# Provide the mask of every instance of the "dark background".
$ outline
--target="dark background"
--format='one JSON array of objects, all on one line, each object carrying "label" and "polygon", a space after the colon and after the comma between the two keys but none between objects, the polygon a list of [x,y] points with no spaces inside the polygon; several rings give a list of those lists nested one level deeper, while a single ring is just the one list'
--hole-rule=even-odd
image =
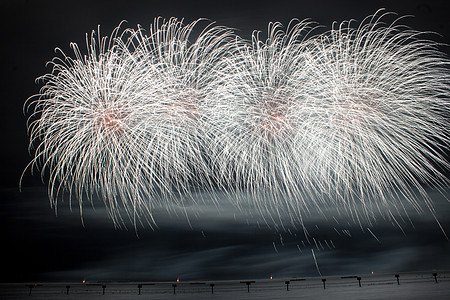
[{"label": "dark background", "polygon": [[[172,280],[179,276],[185,279],[265,278],[271,276],[318,276],[311,252],[314,248],[322,274],[338,274],[421,270],[450,268],[449,244],[432,215],[426,211],[422,214],[411,212],[413,226],[406,219],[402,224],[402,230],[381,218],[371,227],[381,244],[367,230],[368,224],[359,226],[343,218],[339,224],[330,221],[336,212],[329,212],[328,217],[311,216],[306,224],[316,241],[321,241],[321,246],[305,239],[302,229],[291,226],[263,225],[258,213],[251,207],[240,211],[226,204],[220,212],[206,205],[188,221],[183,215],[168,214],[163,210],[155,212],[159,227],[155,229],[116,229],[100,202],[95,209],[85,207],[83,227],[76,203],[71,211],[68,202],[60,204],[57,216],[47,198],[45,182],[41,182],[38,174],[25,173],[22,192],[18,191],[20,176],[31,158],[28,152],[28,138],[23,105],[26,99],[39,91],[40,85],[35,83],[36,78],[52,70],[44,64],[55,56],[55,46],[70,54],[69,43],[76,42],[83,50],[85,37],[100,24],[103,35],[108,35],[123,19],[128,21],[126,26],[135,28],[138,23],[147,29],[156,16],[184,18],[188,22],[204,17],[223,25],[238,29],[238,34],[248,39],[254,29],[266,31],[268,21],[279,21],[286,25],[292,18],[304,19],[308,18],[329,28],[332,22],[353,19],[360,21],[380,8],[403,15],[415,15],[402,22],[418,30],[436,32],[432,39],[450,45],[450,4],[445,1],[277,1],[86,1],[2,0],[0,5],[2,30],[1,47],[1,112],[0,122],[3,135],[1,148],[0,213],[2,247],[5,251],[0,280],[4,282],[55,280]],[[450,230],[449,204],[441,195],[432,192],[432,197],[436,204],[438,217],[444,229]],[[449,53],[449,47],[443,46],[442,51]]]}]

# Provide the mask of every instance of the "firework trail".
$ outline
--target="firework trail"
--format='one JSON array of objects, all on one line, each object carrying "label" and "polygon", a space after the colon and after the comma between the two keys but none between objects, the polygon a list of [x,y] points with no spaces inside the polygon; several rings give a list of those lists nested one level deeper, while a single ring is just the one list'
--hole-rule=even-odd
[{"label": "firework trail", "polygon": [[197,184],[207,187],[203,143],[200,134],[203,117],[201,106],[204,98],[220,64],[214,62],[228,49],[226,41],[231,36],[227,28],[209,26],[190,44],[188,39],[197,21],[185,26],[174,18],[167,21],[157,18],[150,29],[149,36],[144,35],[142,29],[121,31],[120,26],[115,29],[109,39],[94,32],[86,38],[87,54],[83,55],[76,44],[71,44],[76,58],[71,58],[62,53],[62,58],[57,57],[52,60],[53,72],[40,78],[45,84],[38,95],[31,98],[26,104],[33,112],[29,120],[30,146],[37,145],[30,167],[41,167],[42,176],[49,172],[49,196],[56,207],[58,195],[67,193],[69,199],[78,199],[81,212],[84,198],[91,201],[95,195],[103,199],[115,224],[123,223],[120,211],[123,207],[135,226],[142,217],[152,223],[151,208],[161,203],[168,206],[179,194],[190,194],[190,186]]}]

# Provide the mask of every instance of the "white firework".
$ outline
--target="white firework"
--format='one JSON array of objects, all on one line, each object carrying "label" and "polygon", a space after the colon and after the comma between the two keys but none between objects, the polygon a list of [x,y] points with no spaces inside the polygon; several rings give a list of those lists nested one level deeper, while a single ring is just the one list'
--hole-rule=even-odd
[{"label": "white firework", "polygon": [[140,80],[146,82],[147,90],[146,104],[154,113],[149,121],[151,128],[150,148],[152,149],[151,162],[152,169],[157,171],[157,180],[164,186],[161,190],[166,198],[176,194],[189,196],[191,188],[200,188],[203,192],[214,188],[214,179],[207,154],[210,146],[210,138],[214,135],[211,124],[215,121],[210,119],[205,108],[210,101],[210,95],[222,81],[223,58],[233,53],[235,37],[229,28],[208,25],[194,41],[190,43],[190,37],[194,28],[200,20],[191,23],[186,25],[174,18],[167,21],[157,17],[147,36],[142,29],[133,32],[130,45],[134,45],[129,56],[134,68],[144,71]]},{"label": "white firework", "polygon": [[448,169],[449,165],[445,158],[445,152],[449,143],[448,121],[450,86],[450,63],[443,53],[439,52],[437,43],[421,38],[421,33],[397,24],[398,19],[389,25],[383,22],[390,15],[379,12],[367,18],[355,29],[352,22],[335,23],[330,31],[310,40],[303,70],[298,72],[298,80],[302,82],[303,100],[297,112],[299,117],[298,129],[301,136],[299,146],[304,149],[300,164],[304,173],[316,186],[315,191],[320,191],[319,197],[336,201],[358,220],[362,217],[369,221],[375,219],[374,212],[378,211],[391,218],[390,209],[404,210],[407,205],[419,209],[419,194],[433,212],[432,205],[422,185],[429,185],[439,188],[449,182],[441,170]]},{"label": "white firework", "polygon": [[220,134],[216,136],[214,154],[217,172],[224,183],[231,191],[248,193],[251,199],[261,208],[277,209],[284,208],[294,215],[299,215],[300,211],[309,206],[302,195],[311,185],[300,164],[303,150],[297,146],[296,138],[298,129],[297,113],[298,97],[303,88],[295,76],[303,67],[305,44],[302,39],[311,29],[312,22],[300,22],[293,20],[288,28],[287,32],[283,32],[281,23],[270,23],[268,29],[268,37],[265,41],[261,40],[259,31],[253,33],[251,43],[240,45],[238,53],[229,59],[224,84],[216,90],[218,102],[210,109],[216,113],[216,125]]},{"label": "white firework", "polygon": [[310,22],[298,22],[286,33],[280,30],[280,23],[269,24],[269,37],[265,42],[261,41],[258,33],[254,33],[252,43],[242,47],[230,63],[226,83],[218,92],[219,104],[214,108],[218,113],[217,123],[222,132],[216,143],[217,168],[225,182],[234,188],[248,192],[260,208],[286,209],[292,216],[301,219],[311,206],[321,209],[323,205],[338,204],[359,223],[361,217],[370,222],[376,219],[376,211],[392,219],[391,209],[405,210],[408,205],[420,211],[418,192],[433,213],[432,205],[422,185],[427,184],[439,188],[449,182],[440,170],[450,168],[444,154],[449,142],[447,121],[450,86],[449,60],[438,50],[438,44],[421,38],[419,32],[395,24],[387,25],[381,21],[387,16],[378,13],[363,21],[358,28],[351,28],[352,22],[346,22],[326,33],[305,39],[305,35],[310,34]]},{"label": "white firework", "polygon": [[204,139],[200,134],[204,120],[201,110],[202,102],[215,75],[215,68],[221,65],[215,63],[228,44],[226,40],[232,36],[227,28],[208,26],[191,45],[189,37],[197,21],[185,26],[174,18],[167,22],[157,17],[148,37],[144,35],[142,29],[120,31],[120,26],[114,30],[111,38],[97,36],[94,31],[87,40],[87,54],[83,55],[76,44],[71,44],[75,55],[74,60],[66,55],[52,60],[53,72],[41,77],[45,84],[39,94],[29,100],[28,106],[35,108],[29,122],[30,145],[38,143],[31,166],[42,167],[42,175],[49,174],[49,193],[52,203],[56,205],[58,196],[67,192],[69,199],[77,198],[81,211],[84,197],[91,201],[95,195],[103,199],[115,224],[123,223],[120,211],[124,208],[134,225],[143,218],[152,223],[151,208],[161,203],[168,206],[180,194],[189,195],[192,185],[206,186],[208,170],[204,158]]}]

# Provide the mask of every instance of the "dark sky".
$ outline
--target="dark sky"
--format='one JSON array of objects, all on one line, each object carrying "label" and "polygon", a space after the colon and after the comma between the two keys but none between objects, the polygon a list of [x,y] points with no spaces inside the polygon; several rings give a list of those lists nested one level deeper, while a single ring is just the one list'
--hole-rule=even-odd
[{"label": "dark sky", "polygon": [[[405,232],[380,218],[371,228],[381,243],[376,240],[363,225],[363,230],[345,218],[341,218],[338,225],[332,218],[338,215],[332,211],[327,214],[328,218],[312,215],[305,223],[318,244],[306,240],[300,228],[263,225],[255,209],[250,207],[241,211],[224,204],[221,212],[205,204],[203,208],[185,208],[199,211],[188,223],[181,209],[179,216],[156,210],[159,228],[134,230],[115,229],[101,203],[97,203],[96,209],[86,208],[83,227],[76,207],[70,212],[68,203],[61,204],[57,217],[49,204],[45,183],[41,183],[38,175],[26,174],[23,193],[18,192],[19,177],[31,158],[27,151],[28,141],[23,105],[27,98],[38,92],[40,85],[35,83],[35,78],[50,71],[44,64],[53,58],[55,46],[69,51],[69,42],[84,43],[85,33],[97,28],[100,23],[103,34],[108,34],[123,20],[128,20],[128,26],[134,28],[140,23],[146,29],[156,16],[185,18],[187,22],[203,17],[237,29],[241,37],[248,38],[254,29],[266,31],[268,21],[280,21],[286,25],[292,18],[304,19],[309,18],[327,27],[334,21],[352,19],[361,20],[381,7],[402,15],[416,15],[404,22],[417,30],[438,32],[443,37],[433,37],[440,42],[450,44],[450,4],[446,1],[369,1],[287,1],[90,1],[2,0],[0,5],[2,29],[1,66],[1,93],[2,105],[0,122],[4,141],[0,150],[1,168],[0,195],[2,244],[9,258],[2,268],[1,281],[106,279],[115,280],[169,280],[180,276],[187,279],[224,279],[268,277],[272,273],[277,276],[299,276],[318,275],[310,250],[315,249],[322,274],[334,274],[402,271],[450,268],[449,244],[430,213],[419,215],[412,211],[413,226],[405,220],[402,224]],[[445,230],[450,231],[450,205],[440,195],[433,193],[439,219]],[[443,52],[450,52],[448,47],[442,47]]]}]

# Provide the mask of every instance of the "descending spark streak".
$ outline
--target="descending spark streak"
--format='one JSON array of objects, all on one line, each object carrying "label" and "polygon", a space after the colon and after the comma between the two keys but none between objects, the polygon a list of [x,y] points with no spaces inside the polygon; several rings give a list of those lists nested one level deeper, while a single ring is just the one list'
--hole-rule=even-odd
[{"label": "descending spark streak", "polygon": [[311,249],[313,258],[315,263],[316,268],[320,276],[323,277],[319,269],[319,268],[316,257],[314,253],[314,251],[315,250]]},{"label": "descending spark streak", "polygon": [[367,228],[367,229],[369,232],[375,239],[380,245],[381,243],[380,241],[375,234],[369,229],[371,228]]},{"label": "descending spark streak", "polygon": [[278,253],[278,252],[275,242],[273,242],[273,247],[276,253]]}]

